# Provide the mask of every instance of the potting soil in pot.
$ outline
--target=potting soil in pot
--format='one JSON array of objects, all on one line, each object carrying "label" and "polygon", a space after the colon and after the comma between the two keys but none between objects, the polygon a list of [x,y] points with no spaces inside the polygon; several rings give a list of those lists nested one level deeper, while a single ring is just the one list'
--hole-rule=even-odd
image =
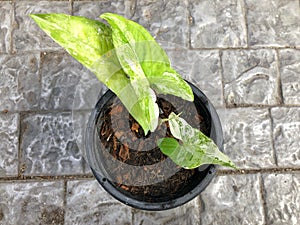
[{"label": "potting soil in pot", "polygon": [[[156,202],[169,199],[175,196],[179,196],[183,195],[193,188],[205,175],[207,171],[202,172],[201,170],[197,169],[190,170],[181,168],[172,162],[168,157],[163,154],[157,146],[157,140],[164,137],[172,137],[167,122],[160,124],[155,132],[149,133],[145,136],[142,128],[131,116],[116,96],[108,101],[99,117],[97,121],[97,129],[101,148],[99,149],[105,171],[104,177],[123,193],[135,199],[150,202]],[[171,112],[178,113],[192,126],[199,129],[208,136],[210,133],[210,117],[195,95],[195,103],[186,101],[174,96],[159,95],[157,102],[160,108],[160,118],[167,118]]]}]

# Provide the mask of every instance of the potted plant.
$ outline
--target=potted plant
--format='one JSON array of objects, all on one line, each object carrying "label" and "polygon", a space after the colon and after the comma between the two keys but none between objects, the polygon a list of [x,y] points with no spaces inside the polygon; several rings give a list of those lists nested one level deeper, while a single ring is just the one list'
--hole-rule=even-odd
[{"label": "potted plant", "polygon": [[209,184],[215,173],[215,164],[236,168],[234,163],[220,151],[223,147],[223,141],[222,130],[218,116],[214,108],[205,95],[192,84],[186,81],[173,69],[165,52],[144,27],[117,14],[106,13],[99,16],[107,21],[108,25],[99,21],[89,19],[84,17],[61,14],[34,14],[30,15],[34,20],[52,39],[65,48],[67,52],[94,73],[100,81],[106,85],[109,89],[99,100],[90,117],[86,134],[86,148],[88,161],[95,176],[99,182],[109,193],[122,202],[137,208],[149,210],[160,210],[169,209],[184,204],[199,194]]}]

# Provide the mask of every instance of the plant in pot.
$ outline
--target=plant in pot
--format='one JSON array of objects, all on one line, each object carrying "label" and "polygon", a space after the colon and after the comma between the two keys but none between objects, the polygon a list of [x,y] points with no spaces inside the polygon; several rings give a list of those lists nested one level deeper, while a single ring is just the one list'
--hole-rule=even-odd
[{"label": "plant in pot", "polygon": [[119,15],[110,13],[105,13],[99,16],[109,24],[79,16],[73,16],[62,14],[34,14],[30,15],[39,26],[54,40],[82,64],[93,72],[102,83],[106,85],[109,89],[99,100],[91,114],[86,133],[86,151],[89,164],[95,176],[101,185],[113,196],[122,202],[136,208],[148,210],[164,210],[179,206],[191,200],[205,189],[215,174],[215,164],[236,168],[233,162],[221,152],[223,143],[222,128],[216,111],[205,95],[194,85],[186,81],[173,69],[165,52],[144,27]]}]

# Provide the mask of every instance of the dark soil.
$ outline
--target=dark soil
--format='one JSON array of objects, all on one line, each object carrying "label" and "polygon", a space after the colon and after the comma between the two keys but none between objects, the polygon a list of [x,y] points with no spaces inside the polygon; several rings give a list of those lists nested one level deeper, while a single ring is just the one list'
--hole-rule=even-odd
[{"label": "dark soil", "polygon": [[[201,172],[197,169],[189,170],[181,168],[172,162],[168,157],[161,153],[160,149],[156,145],[158,139],[165,137],[172,137],[167,122],[160,124],[155,132],[149,133],[145,135],[140,125],[135,121],[122,104],[119,99],[115,97],[108,102],[105,107],[97,122],[97,128],[100,139],[100,150],[101,160],[106,171],[105,177],[121,191],[127,195],[140,200],[151,202],[161,201],[163,199],[167,199],[175,195],[182,195],[192,189],[203,177],[207,171]],[[171,112],[177,113],[182,113],[181,117],[185,119],[190,125],[199,129],[207,135],[210,133],[210,118],[207,119],[207,113],[201,105],[199,99],[195,99],[195,104],[173,96],[168,96],[162,95],[158,97],[157,102],[160,108],[160,118],[167,118]]]}]

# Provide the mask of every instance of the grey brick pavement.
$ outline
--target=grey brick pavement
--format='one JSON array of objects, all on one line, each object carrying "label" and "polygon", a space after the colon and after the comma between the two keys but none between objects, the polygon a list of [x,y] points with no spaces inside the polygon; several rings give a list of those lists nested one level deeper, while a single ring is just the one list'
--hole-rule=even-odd
[{"label": "grey brick pavement", "polygon": [[[162,224],[199,225],[280,224],[295,225],[300,223],[300,136],[300,4],[298,0],[223,0],[117,0],[85,1],[81,0],[41,1],[12,0],[0,2],[0,224]],[[133,209],[118,202],[107,194],[93,178],[81,152],[82,146],[82,136],[89,109],[105,88],[95,80],[92,74],[69,56],[40,30],[27,15],[31,13],[62,12],[97,19],[100,14],[108,11],[119,13],[144,25],[167,50],[173,65],[187,80],[191,81],[204,91],[216,107],[221,119],[224,131],[225,151],[242,169],[236,172],[220,166],[217,176],[202,194],[184,206],[162,212],[149,212]]]}]

